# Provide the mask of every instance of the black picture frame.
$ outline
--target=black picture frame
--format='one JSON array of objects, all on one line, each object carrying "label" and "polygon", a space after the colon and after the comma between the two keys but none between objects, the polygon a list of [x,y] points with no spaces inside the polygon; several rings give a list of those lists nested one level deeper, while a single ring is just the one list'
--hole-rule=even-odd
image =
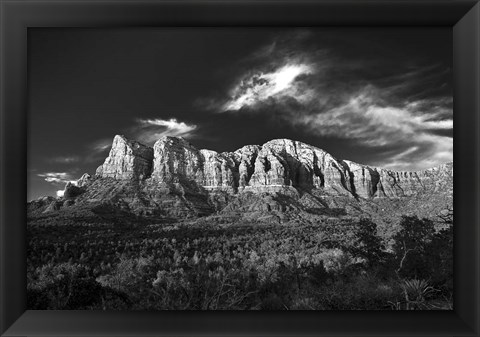
[{"label": "black picture frame", "polygon": [[[48,1],[0,0],[1,24],[0,204],[0,245],[1,249],[0,280],[0,333],[4,336],[278,336],[478,336],[480,331],[479,292],[479,219],[480,49],[480,4],[473,0],[411,1],[407,0],[387,1],[382,0],[296,1],[292,0],[254,1],[179,0],[175,1]],[[454,171],[455,245],[454,278],[455,294],[453,311],[428,311],[378,312],[374,311],[278,312],[114,312],[90,311],[26,311],[26,185],[28,124],[27,119],[27,34],[30,27],[110,27],[192,26],[387,26],[448,26],[453,30],[454,80]]]}]

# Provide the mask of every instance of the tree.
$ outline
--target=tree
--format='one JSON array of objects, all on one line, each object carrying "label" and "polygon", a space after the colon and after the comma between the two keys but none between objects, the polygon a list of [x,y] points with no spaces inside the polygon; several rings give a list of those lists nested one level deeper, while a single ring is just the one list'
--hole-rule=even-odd
[{"label": "tree", "polygon": [[354,255],[366,259],[369,266],[373,266],[378,264],[382,259],[384,247],[382,243],[382,239],[377,235],[377,225],[369,219],[363,218],[355,225],[355,241],[350,253]]},{"label": "tree", "polygon": [[400,225],[401,229],[394,237],[395,242],[393,247],[398,265],[396,272],[399,276],[413,278],[428,278],[431,274],[427,253],[429,245],[434,235],[434,223],[428,219],[420,219],[416,216],[403,216]]}]

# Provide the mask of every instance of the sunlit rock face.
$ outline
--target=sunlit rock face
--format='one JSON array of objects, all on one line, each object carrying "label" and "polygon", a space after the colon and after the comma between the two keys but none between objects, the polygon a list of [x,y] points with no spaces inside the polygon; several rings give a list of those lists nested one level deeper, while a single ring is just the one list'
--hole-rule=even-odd
[{"label": "sunlit rock face", "polygon": [[206,189],[219,189],[232,192],[236,190],[238,178],[238,171],[232,154],[228,153],[219,153],[209,150],[200,150],[200,154],[203,162],[203,171],[202,169],[203,179],[197,182]]},{"label": "sunlit rock face", "polygon": [[378,192],[378,196],[397,197],[410,196],[422,192],[434,192],[453,193],[453,161],[436,167],[421,171],[412,172],[404,171],[395,171],[382,169],[378,170],[380,175],[381,187]]},{"label": "sunlit rock face", "polygon": [[179,183],[183,181],[190,181],[199,182],[203,181],[202,170],[203,163],[199,150],[182,138],[172,137],[165,137],[155,142],[153,149],[154,152],[152,178],[158,182],[171,183]]},{"label": "sunlit rock face", "polygon": [[233,153],[233,157],[235,161],[236,165],[238,169],[238,186],[241,191],[245,186],[247,186],[255,170],[255,162],[261,147],[256,145],[248,145],[239,149]]},{"label": "sunlit rock face", "polygon": [[144,179],[151,175],[153,160],[153,149],[138,142],[126,139],[124,136],[117,135],[114,138],[111,150],[103,165],[97,168],[96,175],[103,178],[107,177],[121,180],[126,179]]},{"label": "sunlit rock face", "polygon": [[[301,142],[284,139],[273,140],[261,145],[247,145],[234,152],[219,153],[214,151],[196,148],[182,137],[162,137],[152,148],[116,135],[109,155],[102,166],[97,169],[97,177],[104,178],[146,180],[150,189],[172,187],[203,192],[225,192],[231,194],[246,192],[260,193],[285,191],[291,188],[304,191],[317,190],[333,195],[367,199],[380,198],[398,198],[410,196],[427,191],[438,191],[451,183],[453,175],[453,164],[451,163],[427,170],[415,172],[401,172],[366,166],[346,160],[339,160],[323,150]],[[86,177],[81,178],[82,183],[91,179]]]},{"label": "sunlit rock face", "polygon": [[92,177],[87,173],[84,173],[79,180],[76,181],[76,186],[81,187],[88,185],[90,182]]},{"label": "sunlit rock face", "polygon": [[207,190],[212,189],[222,189],[233,192],[236,187],[235,183],[238,176],[233,155],[228,153],[224,154],[208,150],[200,150],[196,148],[184,139],[175,137],[164,137],[156,142],[154,146],[153,170],[151,176],[153,180],[159,183],[170,184],[184,183],[195,184]]},{"label": "sunlit rock face", "polygon": [[93,176],[86,174],[76,181],[69,182],[57,198],[38,199],[28,204],[28,211],[38,214],[89,207],[95,212],[116,212],[147,216],[183,219],[192,219],[203,216],[236,217],[240,216],[254,222],[266,216],[265,211],[278,221],[304,216],[357,216],[367,213],[381,220],[388,214],[404,214],[413,210],[421,216],[433,216],[453,202],[453,163],[449,163],[426,170],[413,172],[396,171],[378,168],[338,159],[318,148],[301,142],[284,139],[274,139],[262,145],[247,145],[233,152],[220,153],[205,149],[198,149],[186,140],[178,137],[162,137],[151,147],[121,136],[115,136],[109,155]]}]

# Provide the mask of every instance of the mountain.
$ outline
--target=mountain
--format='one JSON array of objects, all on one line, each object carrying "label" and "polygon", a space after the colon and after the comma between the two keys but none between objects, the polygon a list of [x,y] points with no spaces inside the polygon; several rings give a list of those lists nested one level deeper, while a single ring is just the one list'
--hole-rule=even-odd
[{"label": "mountain", "polygon": [[274,139],[262,145],[247,145],[233,152],[218,153],[210,150],[198,149],[181,137],[163,137],[154,144],[153,148],[118,135],[114,139],[109,155],[93,176],[86,174],[75,183],[66,184],[63,198],[39,199],[29,204],[29,210],[34,213],[59,211],[66,208],[89,207],[106,212],[120,211],[144,217],[186,219],[194,219],[204,216],[212,218],[256,220],[263,219],[280,223],[296,219],[312,221],[318,217],[323,218],[369,215],[381,221],[400,214],[412,213],[422,216],[433,216],[452,204],[453,188],[453,162],[423,171],[411,172],[401,172],[363,165],[346,160],[339,160],[323,150],[301,142],[284,139]]},{"label": "mountain", "polygon": [[150,179],[163,188],[175,188],[176,184],[191,186],[198,190],[203,190],[212,192],[223,191],[234,194],[249,191],[256,193],[266,191],[271,192],[282,191],[289,188],[309,190],[315,188],[338,194],[349,195],[356,198],[380,198],[385,197],[394,198],[410,196],[422,190],[438,191],[443,186],[444,178],[452,177],[453,171],[452,163],[420,172],[399,172],[371,167],[344,160],[338,160],[323,150],[300,142],[286,139],[278,139],[267,142],[263,146],[251,145],[245,146],[234,152],[218,153],[214,151],[197,149],[183,138],[171,137],[164,137],[156,142],[153,149],[137,142],[129,140],[122,136],[115,136],[110,153],[103,164],[96,170],[96,176],[102,178],[113,178],[117,180],[130,180],[145,181]]}]

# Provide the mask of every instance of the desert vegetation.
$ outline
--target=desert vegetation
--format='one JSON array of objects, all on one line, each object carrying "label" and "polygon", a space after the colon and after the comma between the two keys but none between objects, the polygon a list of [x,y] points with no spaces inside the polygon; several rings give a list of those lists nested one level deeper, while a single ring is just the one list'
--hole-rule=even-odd
[{"label": "desert vegetation", "polygon": [[40,216],[28,221],[28,309],[163,310],[167,309],[220,310],[401,310],[452,309],[453,211],[433,220],[404,215],[396,225],[396,233],[390,238],[379,237],[375,223],[368,218],[348,219],[310,224],[229,223],[174,222],[154,223],[140,219],[78,218],[74,220],[57,216]]}]

